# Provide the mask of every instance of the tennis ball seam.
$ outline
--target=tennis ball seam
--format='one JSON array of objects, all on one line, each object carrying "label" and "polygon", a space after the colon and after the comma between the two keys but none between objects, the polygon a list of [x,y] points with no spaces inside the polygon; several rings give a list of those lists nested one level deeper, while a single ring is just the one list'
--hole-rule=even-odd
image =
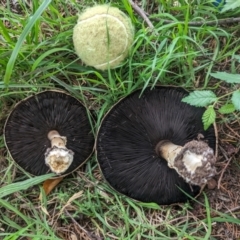
[{"label": "tennis ball seam", "polygon": [[95,65],[95,67],[101,67],[107,64],[110,64],[116,61],[122,57],[126,51],[128,46],[128,37],[129,39],[126,27],[119,19],[111,15],[107,14],[96,14],[98,15],[93,16],[90,18],[79,21],[77,24],[84,24],[84,22],[92,21],[93,19],[102,17],[102,16],[106,17],[106,24],[107,22],[107,18],[111,18],[118,22],[123,28],[125,33],[127,37],[126,41],[125,42],[124,50],[123,50],[121,55],[115,58],[114,59],[104,63]]},{"label": "tennis ball seam", "polygon": [[122,12],[116,8],[103,5],[104,6],[97,6],[90,8],[83,13],[79,16],[78,21],[74,29],[73,40],[75,49],[77,54],[83,62],[87,65],[103,70],[109,68],[107,67],[113,68],[117,67],[124,59],[127,55],[129,49],[133,42],[134,36],[134,27],[132,24],[130,19]]}]

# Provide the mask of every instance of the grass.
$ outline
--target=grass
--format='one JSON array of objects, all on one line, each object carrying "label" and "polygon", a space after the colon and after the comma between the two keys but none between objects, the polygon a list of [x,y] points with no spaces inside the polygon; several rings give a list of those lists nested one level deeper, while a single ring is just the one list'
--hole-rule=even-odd
[{"label": "grass", "polygon": [[[103,72],[81,64],[74,52],[72,41],[72,30],[77,20],[77,13],[96,3],[104,3],[109,1],[74,0],[44,1],[19,1],[18,5],[6,0],[0,6],[0,33],[1,37],[0,48],[0,160],[0,239],[75,239],[79,236],[83,239],[233,239],[240,238],[239,201],[237,197],[238,181],[230,176],[240,176],[239,162],[236,156],[226,155],[233,160],[221,181],[220,189],[208,191],[197,200],[176,206],[158,206],[153,203],[140,203],[114,192],[102,178],[94,156],[87,162],[86,167],[67,177],[49,196],[45,196],[41,186],[33,186],[35,180],[16,166],[10,158],[5,148],[3,136],[3,127],[7,116],[16,103],[26,97],[47,89],[64,89],[84,102],[96,115],[95,133],[108,109],[121,98],[129,94],[138,88],[157,85],[155,84],[181,86],[190,90],[211,89],[219,95],[239,86],[222,83],[213,79],[209,73],[217,71],[226,71],[232,73],[239,73],[240,39],[239,23],[221,26],[204,24],[197,26],[189,24],[189,22],[212,20],[239,16],[240,8],[222,14],[208,1],[180,1],[181,7],[172,7],[173,1],[154,1],[142,0],[138,2],[147,13],[154,26],[154,31],[150,30],[140,17],[133,11],[127,0],[112,1],[112,5],[116,6],[128,14],[136,27],[135,40],[129,56],[120,68]],[[223,148],[230,145],[239,150],[239,112],[218,116],[220,144]],[[218,170],[222,171],[228,158],[220,152]],[[24,190],[24,185],[18,183],[17,190],[10,186],[29,178],[30,189]],[[11,189],[8,195],[1,195],[8,185]],[[41,191],[43,196],[42,201],[37,198]],[[229,128],[233,130],[232,135],[228,134]],[[173,22],[163,23],[165,19]]]}]

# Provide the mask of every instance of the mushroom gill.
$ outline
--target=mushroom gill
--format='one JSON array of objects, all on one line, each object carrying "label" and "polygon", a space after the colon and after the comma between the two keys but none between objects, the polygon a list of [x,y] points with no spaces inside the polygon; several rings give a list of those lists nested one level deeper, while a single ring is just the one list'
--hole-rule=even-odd
[{"label": "mushroom gill", "polygon": [[6,121],[4,131],[5,144],[13,160],[22,168],[26,171],[34,175],[42,175],[52,171],[62,176],[71,173],[79,167],[89,158],[93,151],[94,143],[94,138],[87,110],[83,104],[77,99],[62,91],[51,90],[42,92],[24,99],[16,105]]},{"label": "mushroom gill", "polygon": [[[202,115],[205,109],[200,107],[199,108],[186,104],[180,100],[188,94],[183,88],[160,87],[148,88],[143,91],[138,90],[122,99],[112,107],[103,119],[97,135],[96,144],[96,152],[99,165],[103,175],[108,183],[117,191],[134,199],[144,202],[154,202],[160,204],[169,204],[187,201],[189,198],[187,194],[193,197],[199,194],[201,188],[194,180],[193,185],[185,178],[175,170],[178,164],[178,160],[172,164],[174,168],[170,167],[166,159],[171,152],[165,151],[166,154],[159,154],[159,143],[165,142],[165,148],[167,143],[175,144],[170,149],[178,148],[182,150],[185,145],[192,141],[198,141],[199,134],[203,136],[204,141],[203,145],[209,145],[211,157],[216,148],[216,139],[214,125],[205,131],[202,122]],[[180,173],[190,166],[192,170],[200,168],[198,162],[193,163],[187,158],[183,161],[184,163],[191,162],[189,166],[182,164],[180,167]]]}]

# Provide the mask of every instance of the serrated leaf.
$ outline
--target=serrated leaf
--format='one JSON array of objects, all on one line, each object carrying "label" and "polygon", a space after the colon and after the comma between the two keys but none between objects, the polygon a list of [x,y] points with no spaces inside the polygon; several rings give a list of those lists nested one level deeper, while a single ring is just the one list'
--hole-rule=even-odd
[{"label": "serrated leaf", "polygon": [[212,105],[208,107],[205,111],[202,117],[203,124],[204,126],[204,130],[207,130],[208,129],[210,125],[214,123],[216,118],[216,113]]},{"label": "serrated leaf", "polygon": [[240,64],[240,55],[234,55],[234,57]]},{"label": "serrated leaf", "polygon": [[187,103],[191,105],[199,107],[203,107],[208,105],[213,102],[217,101],[217,98],[214,92],[207,90],[203,90],[201,91],[198,90],[191,92],[188,96],[183,98],[182,101],[183,102]]},{"label": "serrated leaf", "polygon": [[217,7],[220,7],[218,6],[222,7],[220,8],[221,10],[224,3],[225,3],[225,0],[212,0],[212,4]]},{"label": "serrated leaf", "polygon": [[226,82],[229,83],[240,83],[240,74],[232,74],[225,72],[218,72],[214,73],[211,73],[210,75],[215,78]]},{"label": "serrated leaf", "polygon": [[234,112],[236,110],[233,104],[226,104],[222,106],[219,110],[220,113],[223,114],[228,114]]},{"label": "serrated leaf", "polygon": [[236,110],[240,110],[240,90],[236,90],[238,91],[233,92],[232,97],[231,99],[234,106]]},{"label": "serrated leaf", "polygon": [[222,12],[224,12],[229,10],[236,9],[238,7],[240,7],[240,0],[225,0],[225,3],[221,11]]}]

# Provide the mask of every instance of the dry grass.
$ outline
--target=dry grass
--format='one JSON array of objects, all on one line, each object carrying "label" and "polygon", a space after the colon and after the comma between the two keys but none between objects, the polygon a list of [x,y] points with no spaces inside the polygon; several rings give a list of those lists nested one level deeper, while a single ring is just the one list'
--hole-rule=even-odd
[{"label": "dry grass", "polygon": [[[32,30],[27,36],[19,53],[8,86],[0,80],[0,187],[29,178],[28,174],[18,169],[9,157],[3,139],[3,125],[11,110],[18,101],[31,94],[50,88],[62,88],[84,100],[86,104],[95,114],[97,128],[103,116],[112,104],[138,87],[145,87],[150,84],[176,85],[194,89],[211,88],[219,97],[234,89],[240,89],[239,84],[231,85],[211,79],[209,73],[215,71],[240,73],[240,62],[233,56],[240,56],[239,23],[217,26],[189,26],[180,23],[173,26],[155,20],[160,19],[170,20],[177,18],[186,23],[206,18],[210,20],[239,15],[239,10],[220,15],[207,1],[191,1],[190,10],[185,1],[181,1],[183,8],[173,8],[164,1],[136,1],[145,11],[155,27],[155,33],[148,30],[140,17],[132,11],[126,1],[111,1],[132,16],[137,32],[133,50],[125,66],[110,72],[100,72],[82,65],[76,58],[71,41],[71,30],[77,18],[74,14],[89,5],[93,5],[95,1],[68,1],[53,2],[36,22]],[[94,156],[87,162],[86,166],[65,178],[49,196],[45,196],[41,188],[36,186],[24,191],[18,191],[0,200],[0,239],[67,239],[71,240],[80,239],[160,239],[240,239],[240,161],[240,112],[225,115],[217,114],[217,123],[219,138],[219,154],[217,164],[218,173],[216,177],[217,185],[216,189],[205,189],[205,193],[189,203],[172,206],[160,206],[136,202],[113,191],[103,179]],[[38,1],[11,1],[1,0],[0,12],[5,27],[12,39],[0,43],[0,74],[2,81],[14,46],[29,18],[39,5]],[[42,55],[50,50],[60,48],[69,50],[50,52],[33,70],[33,65]],[[42,200],[37,199],[41,190],[43,196]],[[173,40],[179,37],[179,41],[173,46]],[[191,41],[187,40],[186,36],[190,37]]]}]

